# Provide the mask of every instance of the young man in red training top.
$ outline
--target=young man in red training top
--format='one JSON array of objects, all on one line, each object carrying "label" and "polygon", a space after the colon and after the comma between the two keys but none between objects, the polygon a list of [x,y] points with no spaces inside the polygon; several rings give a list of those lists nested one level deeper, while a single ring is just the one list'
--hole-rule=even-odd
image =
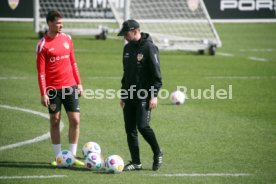
[{"label": "young man in red training top", "polygon": [[[79,102],[78,98],[82,95],[83,90],[80,77],[74,55],[73,47],[73,43],[70,36],[61,32],[62,28],[62,14],[57,11],[53,10],[48,12],[46,20],[48,25],[48,31],[40,41],[39,41],[36,52],[36,57],[38,76],[38,80],[41,97],[41,104],[46,107],[47,107],[50,115],[50,130],[51,138],[54,149],[55,157],[61,151],[60,136],[61,103],[65,107],[69,121],[69,150],[76,156],[79,135],[80,113]],[[76,160],[74,164],[79,165],[84,165],[82,161]],[[58,164],[54,161],[51,163],[54,167]]]}]

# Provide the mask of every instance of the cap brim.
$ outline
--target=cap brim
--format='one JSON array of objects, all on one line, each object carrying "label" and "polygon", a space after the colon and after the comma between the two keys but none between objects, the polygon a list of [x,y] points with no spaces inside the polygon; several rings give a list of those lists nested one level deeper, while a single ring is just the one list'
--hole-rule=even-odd
[{"label": "cap brim", "polygon": [[123,36],[128,32],[122,29],[117,35],[118,36]]}]

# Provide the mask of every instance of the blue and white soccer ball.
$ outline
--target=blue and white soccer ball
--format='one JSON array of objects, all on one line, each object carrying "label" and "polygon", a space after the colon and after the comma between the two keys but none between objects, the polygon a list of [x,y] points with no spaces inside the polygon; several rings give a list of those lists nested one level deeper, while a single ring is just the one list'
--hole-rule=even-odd
[{"label": "blue and white soccer ball", "polygon": [[112,173],[116,174],[117,173],[121,173],[123,170],[124,166],[124,162],[122,158],[120,156],[116,155],[112,155],[108,157],[107,157],[105,161],[105,168],[107,173]]},{"label": "blue and white soccer ball", "polygon": [[62,150],[56,157],[56,162],[59,167],[69,167],[73,165],[75,161],[75,158],[72,152],[68,150]]},{"label": "blue and white soccer ball", "polygon": [[99,144],[95,142],[91,142],[93,141],[89,142],[88,142],[85,144],[84,145],[82,149],[82,153],[84,157],[85,159],[89,153],[96,153],[101,154],[101,149]]},{"label": "blue and white soccer ball", "polygon": [[85,160],[85,168],[87,168],[87,169],[96,171],[101,169],[104,168],[104,160],[102,156],[100,155],[102,154],[92,152],[88,154]]},{"label": "blue and white soccer ball", "polygon": [[178,90],[173,92],[172,91],[170,98],[171,103],[177,105],[183,104],[185,101],[186,97],[184,93]]}]

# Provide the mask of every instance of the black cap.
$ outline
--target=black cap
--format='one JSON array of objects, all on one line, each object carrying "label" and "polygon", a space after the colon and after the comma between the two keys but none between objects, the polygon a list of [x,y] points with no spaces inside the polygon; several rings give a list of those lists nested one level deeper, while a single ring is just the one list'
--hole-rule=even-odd
[{"label": "black cap", "polygon": [[128,32],[135,29],[139,28],[139,23],[135,20],[126,20],[122,25],[122,29],[120,31],[117,36],[123,36]]}]

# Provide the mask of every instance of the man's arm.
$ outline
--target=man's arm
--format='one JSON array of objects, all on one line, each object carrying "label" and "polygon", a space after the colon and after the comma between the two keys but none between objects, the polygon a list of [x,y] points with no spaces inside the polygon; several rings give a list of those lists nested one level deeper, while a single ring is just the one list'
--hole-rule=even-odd
[{"label": "man's arm", "polygon": [[152,109],[156,107],[157,107],[158,101],[157,97],[159,91],[162,86],[162,78],[161,74],[160,67],[159,53],[158,48],[153,45],[149,47],[149,51],[150,65],[150,69],[153,79],[153,84],[150,84],[153,86],[154,90],[153,96],[149,102],[149,108]]},{"label": "man's arm", "polygon": [[45,41],[43,38],[39,43],[36,50],[36,64],[37,66],[38,82],[40,90],[41,98],[41,104],[46,107],[49,105],[49,98],[46,93],[46,82],[45,61],[45,57],[43,51],[43,46]]},{"label": "man's arm", "polygon": [[151,74],[153,81],[151,85],[152,86],[154,87],[154,97],[157,97],[159,91],[162,86],[162,78],[161,74],[160,67],[159,53],[158,48],[153,45],[154,46],[149,47],[149,56],[150,68]]},{"label": "man's arm", "polygon": [[125,74],[126,70],[124,56],[125,54],[126,44],[123,51],[122,61],[123,69],[123,75],[121,81],[121,94],[120,105],[123,109],[125,105],[125,104],[124,100],[128,97],[126,95],[128,94],[125,94],[126,89],[125,82]]}]

